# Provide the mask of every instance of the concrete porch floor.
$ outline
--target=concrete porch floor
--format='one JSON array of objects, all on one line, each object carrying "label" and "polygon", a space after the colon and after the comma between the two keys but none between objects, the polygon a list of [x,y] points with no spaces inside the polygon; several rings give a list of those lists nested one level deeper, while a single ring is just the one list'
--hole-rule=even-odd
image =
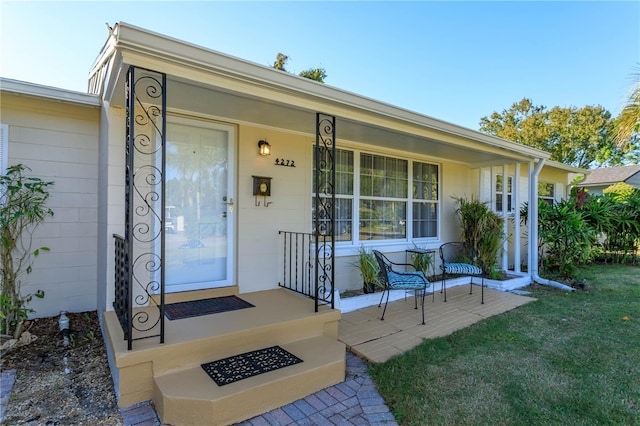
[{"label": "concrete porch floor", "polygon": [[489,317],[497,315],[536,300],[533,298],[485,288],[484,304],[480,303],[480,287],[474,285],[473,294],[469,296],[469,285],[461,285],[447,289],[447,302],[444,302],[442,296],[437,289],[434,303],[430,292],[425,297],[425,325],[421,324],[420,304],[416,311],[413,296],[408,293],[406,298],[389,303],[384,321],[380,321],[384,304],[380,308],[376,305],[351,312],[343,313],[339,325],[338,339],[347,345],[347,349],[359,356],[375,363],[383,362],[394,356],[405,352],[420,344],[423,340],[447,335]]}]

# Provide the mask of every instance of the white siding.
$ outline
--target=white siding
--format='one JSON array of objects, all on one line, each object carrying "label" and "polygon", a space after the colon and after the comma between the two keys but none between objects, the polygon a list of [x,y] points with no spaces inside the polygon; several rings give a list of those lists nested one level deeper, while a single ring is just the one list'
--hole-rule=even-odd
[{"label": "white siding", "polygon": [[8,166],[8,131],[9,133],[8,125],[4,124],[0,124],[0,174],[4,174]]},{"label": "white siding", "polygon": [[45,291],[45,299],[34,299],[30,306],[36,311],[35,316],[42,317],[57,315],[61,310],[76,312],[96,309],[97,227],[97,160],[99,113],[97,108],[3,94],[2,101],[3,122],[9,125],[11,129],[9,141],[11,148],[8,158],[8,164],[23,164],[32,170],[27,174],[54,182],[48,205],[54,212],[54,217],[46,220],[35,232],[33,247],[48,246],[51,252],[44,252],[35,260],[32,273],[23,278],[22,294],[29,294],[41,289]]}]

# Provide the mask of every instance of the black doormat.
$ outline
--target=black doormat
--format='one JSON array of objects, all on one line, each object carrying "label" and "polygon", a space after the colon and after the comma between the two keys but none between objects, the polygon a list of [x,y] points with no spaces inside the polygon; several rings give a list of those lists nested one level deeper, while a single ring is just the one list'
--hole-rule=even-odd
[{"label": "black doormat", "polygon": [[279,346],[273,346],[268,348],[258,350],[241,354],[207,363],[201,365],[204,370],[220,387],[237,381],[299,363],[304,361],[283,349]]},{"label": "black doormat", "polygon": [[252,304],[234,295],[212,298],[191,301],[179,302],[165,305],[165,314],[169,320],[173,320],[200,316],[254,307]]}]

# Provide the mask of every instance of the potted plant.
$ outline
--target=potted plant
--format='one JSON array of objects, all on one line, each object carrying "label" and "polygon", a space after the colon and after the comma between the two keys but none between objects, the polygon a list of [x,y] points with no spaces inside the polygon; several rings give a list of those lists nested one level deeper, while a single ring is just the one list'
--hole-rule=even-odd
[{"label": "potted plant", "polygon": [[363,290],[365,294],[371,293],[375,292],[375,288],[378,283],[379,266],[375,257],[371,251],[361,246],[358,255],[358,260],[355,266],[360,269],[361,274],[363,278]]},{"label": "potted plant", "polygon": [[431,267],[433,259],[431,254],[425,250],[421,250],[416,245],[415,250],[411,255],[411,261],[416,271],[421,271],[428,279],[429,275],[429,271]]}]

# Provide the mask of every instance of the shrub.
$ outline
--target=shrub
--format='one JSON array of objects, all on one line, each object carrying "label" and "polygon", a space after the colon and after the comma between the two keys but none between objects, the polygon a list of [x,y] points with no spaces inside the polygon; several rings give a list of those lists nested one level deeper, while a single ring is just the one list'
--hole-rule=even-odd
[{"label": "shrub", "polygon": [[8,167],[6,175],[0,175],[0,256],[1,268],[0,321],[2,333],[12,335],[16,340],[21,335],[23,321],[33,310],[26,306],[34,297],[44,297],[44,292],[40,290],[26,296],[21,293],[21,276],[31,272],[34,259],[42,251],[48,251],[48,247],[41,247],[32,251],[32,235],[37,226],[47,218],[53,216],[53,211],[45,206],[46,202],[49,197],[48,188],[54,183],[44,181],[39,178],[25,176],[24,171],[31,170],[22,164]]},{"label": "shrub", "polygon": [[470,245],[478,254],[485,274],[492,275],[498,270],[498,258],[504,239],[503,227],[504,219],[489,209],[488,205],[472,197],[470,200],[463,198],[455,198],[457,206],[456,211],[462,225],[461,241]]}]

